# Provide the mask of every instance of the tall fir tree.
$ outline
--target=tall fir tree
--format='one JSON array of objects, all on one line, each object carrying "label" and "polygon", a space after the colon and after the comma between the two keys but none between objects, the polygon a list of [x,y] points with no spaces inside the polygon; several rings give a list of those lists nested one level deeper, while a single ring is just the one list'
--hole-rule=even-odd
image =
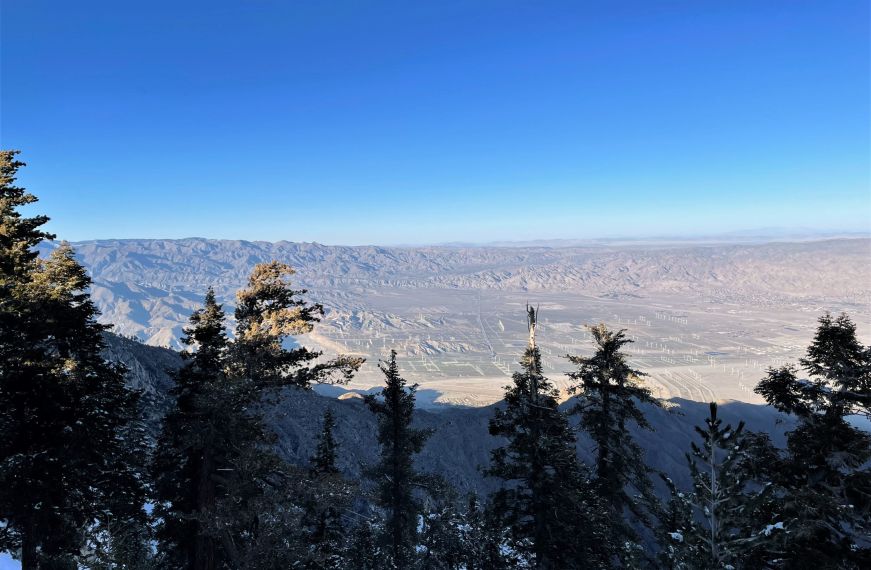
[{"label": "tall fir tree", "polygon": [[645,373],[631,367],[622,348],[632,341],[626,337],[625,330],[611,331],[603,324],[589,327],[595,346],[595,353],[590,357],[567,355],[568,360],[578,367],[567,376],[574,382],[569,391],[578,397],[572,412],[580,415],[580,425],[589,435],[595,446],[595,481],[598,494],[606,503],[613,537],[629,551],[638,540],[638,536],[631,523],[651,524],[649,513],[657,509],[656,499],[642,450],[634,440],[629,430],[632,424],[644,429],[652,429],[639,405],[661,405],[641,381]]},{"label": "tall fir tree", "polygon": [[312,470],[316,475],[337,474],[338,470],[336,463],[337,451],[338,446],[333,433],[335,426],[335,418],[331,410],[327,409],[324,413],[323,418],[323,427],[318,439],[315,453],[310,461]]},{"label": "tall fir tree", "polygon": [[[54,437],[35,439],[37,435],[50,430],[50,425],[37,431],[31,428],[45,416],[54,417],[63,405],[60,386],[51,378],[47,355],[31,336],[37,336],[32,332],[43,318],[36,304],[30,301],[27,294],[29,284],[38,266],[36,245],[55,237],[41,229],[49,219],[45,216],[24,217],[19,210],[38,201],[36,197],[15,184],[19,169],[26,165],[17,159],[18,151],[0,151],[0,434],[0,485],[0,520],[5,521],[5,527],[0,535],[0,550],[14,552],[20,549],[23,556],[34,559],[42,540],[40,526],[51,524],[37,520],[41,513],[35,512],[35,504],[28,505],[15,495],[24,489],[15,489],[14,482],[21,481],[25,483],[41,471],[36,462]],[[24,561],[32,568],[37,563]]]},{"label": "tall fir tree", "polygon": [[343,566],[343,570],[379,570],[384,567],[382,552],[376,537],[380,530],[371,520],[366,520],[359,523],[355,528],[346,552]]},{"label": "tall fir tree", "polygon": [[[299,345],[288,348],[289,340],[310,332],[324,313],[321,304],[310,305],[301,297],[306,291],[293,289],[290,278],[295,272],[290,266],[275,261],[255,265],[246,287],[237,293],[235,341],[231,344],[230,376],[254,390],[247,408],[262,422],[262,416],[275,401],[272,397],[285,387],[307,389],[316,383],[347,383],[364,362],[363,358],[343,355],[321,361],[322,354]],[[274,539],[285,535],[285,543],[296,542],[295,549],[320,532],[320,551],[315,553],[315,565],[331,560],[331,556],[323,557],[325,544],[337,529],[335,509],[346,501],[351,488],[337,475],[307,479],[311,484],[303,488],[294,469],[289,469],[274,453],[275,435],[270,431],[262,429],[244,447],[249,450],[248,456],[232,474],[235,487],[245,491],[223,511],[222,519],[239,527],[248,539],[248,545],[239,550],[243,558],[261,557],[276,565]],[[311,529],[304,520],[296,520],[285,514],[312,512],[307,506],[318,503],[320,512],[330,514],[325,527]],[[273,508],[277,511],[274,516],[262,511]],[[306,558],[311,552],[300,553],[299,558]]]},{"label": "tall fir tree", "polygon": [[856,326],[845,313],[835,318],[826,313],[819,320],[819,326],[806,354],[799,362],[810,378],[798,378],[799,370],[793,365],[770,370],[755,389],[772,406],[797,418],[797,427],[788,433],[786,455],[775,480],[781,490],[780,513],[787,532],[781,534],[781,546],[773,553],[784,567],[800,568],[823,567],[853,568],[871,566],[871,470],[867,464],[871,458],[871,434],[851,424],[850,416],[868,415],[871,401],[871,347],[865,347],[856,339]]},{"label": "tall fir tree", "polygon": [[415,566],[421,570],[468,570],[466,535],[467,524],[464,516],[457,507],[455,494],[449,490],[439,492],[426,504],[419,523],[419,543]]},{"label": "tall fir tree", "polygon": [[307,567],[314,569],[337,569],[343,566],[343,555],[349,539],[341,513],[349,507],[352,495],[356,491],[355,487],[343,479],[337,466],[337,457],[338,445],[334,433],[336,422],[333,412],[329,407],[324,413],[322,429],[319,435],[314,455],[310,458],[310,469],[311,481],[305,494],[307,498],[306,513],[304,524],[308,528],[309,540],[311,547]]},{"label": "tall fir tree", "polygon": [[175,375],[175,406],[165,417],[153,464],[157,517],[161,522],[158,528],[162,563],[170,567],[197,570],[244,567],[257,568],[280,562],[268,551],[275,548],[277,524],[288,534],[287,541],[298,539],[299,518],[288,514],[293,511],[287,493],[275,489],[279,482],[295,479],[273,451],[274,435],[266,426],[260,404],[262,387],[248,378],[233,375],[231,342],[227,338],[224,313],[211,288],[206,295],[203,308],[194,312],[181,342],[192,349],[182,353],[186,363]]},{"label": "tall fir tree", "polygon": [[672,479],[663,474],[659,475],[668,489],[670,498],[658,514],[659,524],[657,528],[657,537],[660,548],[657,558],[657,566],[669,570],[695,570],[697,561],[701,559],[697,542],[689,540],[701,531],[694,515],[694,508],[690,493],[686,493],[679,490]]},{"label": "tall fir tree", "polygon": [[175,375],[175,386],[171,392],[176,404],[164,419],[153,464],[157,517],[161,521],[158,531],[163,562],[170,567],[195,570],[210,570],[224,566],[228,556],[220,547],[220,539],[208,525],[213,520],[219,498],[229,492],[226,486],[219,484],[219,473],[234,469],[238,459],[232,451],[231,445],[236,435],[228,430],[247,418],[227,414],[232,392],[226,371],[228,366],[228,341],[225,328],[225,313],[217,302],[213,290],[208,289],[203,307],[193,313],[181,341],[189,349],[182,353],[186,363]]},{"label": "tall fir tree", "polygon": [[469,498],[465,513],[464,542],[463,549],[465,554],[464,561],[467,570],[507,570],[518,567],[520,563],[518,555],[510,546],[512,542],[509,529],[504,524],[496,510],[492,508],[483,508],[479,502],[477,496],[473,494]]},{"label": "tall fir tree", "polygon": [[[36,197],[25,189],[16,185],[17,172],[26,164],[17,159],[18,151],[0,150],[0,302],[3,332],[9,334],[22,323],[18,322],[19,313],[26,308],[20,305],[26,301],[21,298],[22,286],[28,282],[32,273],[36,268],[38,255],[36,247],[45,240],[52,240],[55,236],[43,230],[42,226],[50,219],[43,214],[25,218],[19,210],[38,201]],[[4,338],[4,346],[12,340]]]},{"label": "tall fir tree", "polygon": [[140,446],[141,431],[132,426],[138,415],[138,394],[126,388],[123,367],[109,363],[102,357],[104,326],[96,322],[98,313],[87,292],[91,282],[66,243],[55,249],[47,260],[38,260],[35,248],[42,240],[53,237],[39,229],[48,220],[43,215],[25,219],[18,210],[37,199],[14,183],[18,169],[23,165],[11,150],[0,152],[0,434],[0,519],[6,523],[0,533],[0,550],[16,553],[25,569],[75,568],[89,537],[107,536],[110,525],[117,541],[122,533],[144,528],[144,489],[142,473],[136,464],[125,464],[128,450]]},{"label": "tall fir tree", "polygon": [[734,429],[730,424],[724,426],[718,415],[718,405],[712,402],[709,407],[710,413],[704,428],[696,426],[695,430],[701,439],[701,446],[692,441],[687,458],[693,482],[693,491],[690,495],[690,503],[694,508],[695,522],[691,519],[686,524],[689,530],[684,536],[685,545],[691,550],[691,559],[701,568],[729,568],[742,567],[750,552],[774,530],[781,530],[773,525],[764,533],[764,522],[757,517],[760,506],[767,496],[768,486],[752,479],[752,448],[744,431],[744,423],[740,421]]},{"label": "tall fir tree", "polygon": [[522,370],[513,374],[513,385],[506,388],[504,406],[495,411],[489,427],[491,435],[505,438],[507,443],[491,452],[491,465],[486,474],[503,480],[503,485],[492,501],[497,514],[512,531],[514,548],[532,559],[536,568],[544,569],[605,567],[612,551],[607,534],[599,532],[603,525],[601,506],[592,493],[588,473],[578,459],[575,436],[566,416],[559,409],[556,389],[542,373],[541,355],[536,343],[537,312],[528,306],[529,343],[521,362]]},{"label": "tall fir tree", "polygon": [[378,418],[378,441],[380,445],[380,461],[370,472],[369,476],[376,484],[376,501],[387,513],[382,540],[393,564],[398,568],[407,568],[413,559],[417,535],[417,520],[422,508],[416,493],[420,488],[429,484],[431,479],[414,469],[414,456],[421,451],[430,434],[428,430],[411,428],[415,404],[416,385],[409,386],[400,374],[396,359],[396,351],[391,351],[388,361],[379,365],[385,377],[385,386],[378,395],[367,395],[364,402]]}]

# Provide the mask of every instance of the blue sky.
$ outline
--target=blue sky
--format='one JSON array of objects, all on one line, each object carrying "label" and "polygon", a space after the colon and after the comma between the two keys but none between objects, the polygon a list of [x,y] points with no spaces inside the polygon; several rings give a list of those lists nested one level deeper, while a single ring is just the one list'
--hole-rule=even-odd
[{"label": "blue sky", "polygon": [[41,198],[40,209],[53,217],[50,229],[69,240],[116,237],[206,237],[380,244],[709,233],[771,226],[863,230],[871,228],[869,144],[869,3],[865,0],[815,1],[572,1],[309,2],[280,0],[186,2],[28,2],[3,2],[0,144],[21,149],[28,166],[21,180]]}]

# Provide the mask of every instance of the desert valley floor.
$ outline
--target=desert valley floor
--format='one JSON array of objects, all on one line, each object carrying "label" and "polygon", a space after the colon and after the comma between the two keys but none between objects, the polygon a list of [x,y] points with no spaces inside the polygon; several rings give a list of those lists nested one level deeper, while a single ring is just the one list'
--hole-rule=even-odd
[{"label": "desert valley floor", "polygon": [[[372,360],[385,356],[392,347],[402,356],[403,370],[409,380],[421,383],[421,403],[486,404],[499,400],[526,342],[525,303],[538,305],[542,323],[537,337],[543,353],[545,370],[562,390],[569,386],[565,373],[573,369],[565,354],[591,354],[592,346],[585,324],[603,322],[612,328],[625,328],[633,341],[630,364],[650,375],[647,379],[656,394],[664,398],[679,397],[700,401],[732,399],[750,402],[762,402],[751,390],[767,368],[797,361],[813,333],[816,317],[829,307],[801,303],[749,306],[711,300],[707,304],[675,296],[602,298],[564,293],[528,293],[422,290],[401,290],[368,296],[368,308],[349,315],[332,315],[308,338],[326,351],[362,354]],[[351,387],[365,389],[382,381],[373,366],[366,366]],[[856,307],[849,307],[859,323],[868,323],[868,315]],[[375,314],[386,315],[384,324]]]},{"label": "desert valley floor", "polygon": [[305,298],[325,305],[325,319],[299,342],[328,354],[348,353],[366,356],[367,362],[349,387],[320,387],[319,392],[345,398],[382,383],[376,363],[395,348],[406,379],[420,384],[419,405],[485,405],[500,399],[526,343],[525,305],[539,306],[542,325],[538,338],[547,372],[561,389],[568,387],[566,354],[586,354],[593,349],[585,325],[603,322],[612,328],[627,328],[633,365],[644,372],[656,396],[679,397],[700,401],[721,400],[761,401],[751,390],[769,367],[797,361],[810,341],[819,316],[825,311],[850,313],[863,340],[871,334],[871,240],[859,238],[785,242],[697,244],[585,244],[566,247],[352,247],[286,242],[269,243],[191,238],[184,240],[107,240],[75,243],[77,254],[94,278],[92,293],[105,322],[114,324],[114,331],[154,345],[178,348],[184,325],[211,285],[231,315],[234,297],[255,264],[276,259],[297,268],[296,284],[309,290]]}]

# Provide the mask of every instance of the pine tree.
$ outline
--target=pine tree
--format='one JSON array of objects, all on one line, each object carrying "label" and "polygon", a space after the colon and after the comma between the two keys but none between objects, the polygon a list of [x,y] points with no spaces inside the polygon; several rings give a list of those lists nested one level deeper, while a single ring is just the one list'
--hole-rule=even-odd
[{"label": "pine tree", "polygon": [[673,481],[665,475],[660,475],[670,494],[670,498],[665,507],[659,514],[659,524],[657,532],[660,549],[658,560],[659,567],[671,570],[693,570],[696,566],[697,561],[701,559],[697,542],[689,539],[701,532],[694,517],[694,508],[689,494],[679,491]]},{"label": "pine tree", "polygon": [[[35,567],[37,550],[45,539],[36,509],[39,499],[28,504],[22,504],[21,488],[15,488],[15,481],[28,482],[41,470],[37,462],[53,438],[34,440],[36,435],[49,430],[33,431],[34,420],[55,417],[63,401],[54,397],[62,392],[51,376],[46,354],[36,341],[41,340],[31,330],[43,320],[39,307],[27,297],[28,286],[38,266],[36,246],[44,240],[55,238],[40,228],[49,220],[46,216],[23,217],[19,210],[37,201],[36,197],[15,184],[18,171],[25,164],[16,159],[17,151],[0,151],[0,432],[3,436],[0,440],[0,515],[6,526],[0,537],[0,550],[12,552],[21,548],[27,567]],[[58,525],[63,533],[63,525]]]},{"label": "pine tree", "polygon": [[345,556],[343,568],[347,570],[378,570],[385,567],[382,563],[382,552],[377,543],[376,536],[380,530],[368,520],[359,523],[355,529]]},{"label": "pine tree", "polygon": [[304,493],[306,505],[306,514],[304,524],[308,530],[308,541],[312,546],[307,567],[321,569],[334,569],[341,568],[343,564],[342,554],[347,542],[346,531],[341,514],[349,505],[356,488],[342,478],[336,465],[338,445],[334,437],[335,419],[329,407],[324,413],[322,430],[319,436],[315,453],[310,462],[310,473],[312,478]]},{"label": "pine tree", "polygon": [[532,557],[536,568],[583,568],[606,565],[611,550],[606,536],[598,532],[601,524],[600,507],[591,492],[586,471],[577,456],[575,437],[566,417],[558,408],[557,392],[542,372],[540,352],[535,342],[537,312],[528,307],[530,340],[521,363],[523,370],[513,375],[513,386],[507,387],[503,407],[496,410],[489,426],[490,434],[507,438],[507,444],[491,451],[491,465],[486,474],[502,480],[504,484],[493,499],[494,510],[512,530],[515,549]]},{"label": "pine tree", "polygon": [[685,537],[687,544],[694,550],[693,554],[700,568],[733,568],[740,565],[747,557],[747,553],[767,536],[761,532],[763,525],[756,520],[755,514],[761,502],[766,498],[768,487],[763,484],[752,485],[750,464],[752,457],[747,453],[751,450],[744,432],[744,423],[740,422],[734,429],[730,424],[723,426],[718,414],[718,405],[712,402],[710,406],[710,415],[703,428],[695,428],[702,441],[701,446],[693,442],[687,456],[694,487],[690,500],[702,524],[688,524],[691,530]]},{"label": "pine tree", "polygon": [[107,363],[102,356],[104,327],[96,322],[98,313],[86,292],[91,282],[66,243],[55,249],[48,260],[38,260],[35,248],[42,240],[53,237],[39,229],[48,219],[42,215],[24,219],[18,210],[37,199],[15,184],[16,172],[22,165],[11,151],[0,152],[0,434],[0,519],[6,523],[0,534],[0,550],[18,552],[24,569],[74,567],[91,532],[106,537],[109,520],[117,536],[144,524],[142,477],[135,464],[124,464],[127,449],[141,444],[135,439],[142,434],[131,426],[138,414],[138,395],[126,388],[123,367]]},{"label": "pine tree", "polygon": [[337,569],[343,567],[342,552],[346,540],[345,531],[339,511],[335,505],[336,497],[329,495],[320,497],[328,500],[329,504],[323,505],[315,511],[314,523],[311,528],[309,538],[311,546],[306,567],[313,569]]},{"label": "pine tree", "polygon": [[871,472],[867,464],[871,456],[871,435],[848,422],[850,416],[860,414],[868,416],[871,399],[871,348],[862,346],[857,340],[855,324],[844,314],[834,318],[827,313],[819,319],[819,327],[805,357],[799,361],[810,378],[798,379],[799,370],[793,366],[771,369],[755,390],[771,405],[798,418],[798,426],[788,434],[787,453],[775,482],[781,490],[780,524],[785,527],[780,546],[774,553],[786,567],[868,567],[871,563]]},{"label": "pine tree", "polygon": [[331,410],[327,409],[324,414],[322,431],[319,437],[315,453],[311,460],[312,472],[317,475],[334,474],[338,473],[338,469],[336,465],[336,454],[338,446],[334,437],[333,432],[335,425],[335,419]]},{"label": "pine tree", "polygon": [[247,287],[237,294],[235,341],[228,341],[224,326],[224,313],[210,289],[204,308],[193,315],[183,343],[197,350],[184,355],[187,361],[176,377],[176,407],[166,418],[155,465],[161,523],[160,534],[167,563],[184,568],[203,569],[225,567],[267,568],[310,557],[306,543],[312,536],[305,516],[322,488],[320,477],[304,490],[298,473],[279,459],[274,450],[275,435],[265,424],[264,416],[277,389],[288,385],[307,389],[314,382],[348,381],[363,359],[342,357],[321,363],[313,363],[321,354],[301,348],[285,349],[287,337],[309,332],[322,314],[320,305],[308,306],[286,279],[294,270],[276,262],[255,266]]},{"label": "pine tree", "polygon": [[392,350],[388,361],[379,365],[387,383],[378,396],[370,395],[365,396],[365,403],[378,418],[378,439],[381,450],[380,462],[371,470],[370,475],[377,487],[376,498],[379,505],[388,511],[382,541],[386,546],[394,565],[399,568],[406,568],[412,559],[417,536],[417,518],[421,511],[420,501],[416,497],[416,490],[429,482],[428,478],[415,470],[413,456],[419,452],[430,435],[429,431],[410,427],[412,423],[417,385],[408,386],[400,374],[396,360],[396,352]]},{"label": "pine tree", "polygon": [[[267,499],[275,480],[290,478],[272,449],[274,435],[266,427],[258,404],[260,395],[258,386],[252,381],[229,374],[231,352],[225,329],[223,308],[216,302],[214,291],[208,290],[203,308],[193,314],[181,342],[197,350],[184,352],[185,364],[175,375],[174,407],[165,417],[153,465],[157,503],[155,510],[161,522],[158,533],[164,565],[195,570],[245,566],[254,568],[259,563],[254,553],[265,554],[262,543],[275,532],[266,528],[266,521],[283,523],[287,520],[282,514],[284,494],[274,493]],[[260,529],[264,537],[256,536]]]},{"label": "pine tree", "polygon": [[260,387],[294,386],[308,388],[314,383],[347,383],[364,362],[363,358],[341,355],[327,362],[314,363],[323,353],[300,346],[289,349],[284,346],[289,337],[302,335],[310,332],[323,315],[323,307],[319,304],[310,305],[301,298],[307,291],[293,289],[287,279],[296,273],[290,266],[274,261],[255,265],[246,288],[238,292],[235,318],[237,323],[233,359],[234,375],[251,379]]},{"label": "pine tree", "polygon": [[[238,382],[250,386],[249,418],[255,409],[265,411],[277,389],[284,387],[307,389],[314,383],[347,383],[363,362],[363,358],[341,355],[328,361],[318,361],[322,354],[300,346],[286,348],[288,339],[310,332],[324,313],[321,304],[309,305],[299,297],[307,291],[293,289],[288,279],[295,272],[290,266],[276,262],[255,265],[245,289],[237,292],[236,333],[230,351],[230,376]],[[251,434],[244,448],[249,450],[249,456],[232,474],[235,487],[244,491],[221,515],[227,524],[235,524],[246,537],[249,545],[239,548],[239,556],[246,559],[259,557],[277,565],[270,540],[283,534],[286,542],[294,542],[298,547],[315,537],[319,542],[314,551],[309,550],[299,557],[309,559],[311,567],[326,567],[334,558],[329,551],[340,529],[338,511],[347,500],[351,487],[345,484],[337,474],[318,474],[307,488],[301,488],[294,476],[273,452],[275,435],[262,427],[262,417],[256,416],[260,427]],[[295,521],[284,513],[305,512],[301,520]],[[272,506],[279,512],[276,516],[268,516],[262,511]],[[273,497],[272,504],[263,504],[266,496]],[[268,529],[263,524],[267,520],[272,522]]]},{"label": "pine tree", "polygon": [[743,420],[733,429],[730,423],[723,427],[721,419],[717,417],[718,407],[714,401],[709,404],[710,415],[705,421],[705,428],[694,427],[702,441],[702,447],[691,441],[691,453],[686,454],[694,487],[693,502],[704,523],[704,529],[693,537],[701,544],[701,555],[709,568],[721,568],[734,562],[740,552],[735,543],[742,538],[733,534],[732,518],[741,507],[740,501],[745,483],[739,466],[742,444]]},{"label": "pine tree", "polygon": [[[613,536],[624,545],[637,543],[638,537],[632,525],[627,522],[626,515],[631,515],[635,521],[650,525],[648,513],[657,509],[656,500],[642,451],[629,432],[630,425],[634,424],[643,429],[652,429],[640,408],[640,404],[661,405],[641,383],[644,373],[631,367],[621,348],[632,341],[625,336],[625,329],[614,332],[601,325],[588,327],[595,343],[596,350],[592,357],[566,356],[578,369],[568,375],[575,383],[569,391],[578,396],[577,403],[572,412],[581,416],[581,426],[590,436],[596,447],[595,470],[595,481],[598,494],[606,503]],[[633,496],[632,492],[637,493],[641,500]]]},{"label": "pine tree", "polygon": [[454,492],[439,491],[420,517],[419,543],[416,567],[422,570],[468,570],[466,561],[467,556],[464,530],[466,526],[465,517],[456,509]]},{"label": "pine tree", "polygon": [[[28,205],[35,203],[38,199],[23,188],[15,185],[18,170],[26,164],[16,159],[18,151],[0,151],[0,302],[3,332],[9,334],[21,325],[17,320],[25,307],[22,306],[21,287],[29,281],[32,273],[36,269],[38,253],[35,247],[45,240],[52,240],[56,236],[40,229],[48,220],[48,216],[40,215],[24,218],[19,210]],[[4,338],[4,347],[14,339]]]},{"label": "pine tree", "polygon": [[84,538],[101,537],[110,544],[115,558],[125,562],[140,561],[147,551],[149,535],[144,504],[146,500],[145,473],[146,445],[138,394],[126,387],[124,367],[106,361],[102,354],[105,347],[102,333],[109,327],[96,323],[98,312],[87,293],[91,282],[84,269],[75,259],[72,248],[63,242],[45,261],[41,261],[30,285],[30,298],[41,306],[48,318],[44,323],[43,338],[50,339],[46,350],[55,360],[56,381],[63,385],[73,409],[63,429],[67,447],[61,451],[64,473],[52,483],[62,486],[70,480],[73,472],[81,477],[75,492],[81,497],[90,493],[92,502],[77,515],[90,518]]},{"label": "pine tree", "polygon": [[493,508],[481,508],[476,495],[470,495],[465,514],[466,523],[463,540],[464,562],[467,570],[506,570],[520,566],[519,558],[509,545],[511,541],[509,529],[504,526],[503,522]]},{"label": "pine tree", "polygon": [[158,532],[161,553],[165,564],[178,568],[205,570],[221,567],[227,555],[219,552],[219,538],[208,531],[208,521],[213,520],[218,499],[229,490],[217,482],[221,470],[233,469],[236,458],[228,449],[234,435],[226,430],[239,419],[222,413],[227,407],[230,381],[226,374],[228,346],[222,306],[217,303],[213,290],[208,289],[203,308],[194,312],[181,340],[184,345],[197,350],[182,352],[185,364],[175,375],[175,386],[171,393],[175,400],[175,407],[165,417],[154,460],[153,472],[157,502],[156,513],[161,522]]}]

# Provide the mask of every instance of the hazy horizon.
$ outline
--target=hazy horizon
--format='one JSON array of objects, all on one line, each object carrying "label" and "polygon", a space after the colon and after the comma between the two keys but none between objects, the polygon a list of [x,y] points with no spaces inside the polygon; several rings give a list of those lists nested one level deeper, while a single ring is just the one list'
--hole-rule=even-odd
[{"label": "hazy horizon", "polygon": [[728,232],[684,234],[618,235],[577,238],[572,237],[558,238],[536,238],[512,240],[423,242],[373,243],[369,242],[349,243],[327,243],[315,240],[309,241],[286,238],[271,240],[252,239],[245,237],[223,237],[188,235],[176,237],[142,236],[90,238],[72,240],[56,235],[55,242],[85,243],[111,241],[174,241],[195,240],[218,241],[237,241],[253,243],[304,243],[321,245],[329,247],[473,247],[523,247],[540,245],[544,247],[568,247],[588,245],[631,245],[648,243],[653,244],[712,244],[785,242],[839,239],[871,239],[871,231],[777,227],[773,228],[753,228]]}]

